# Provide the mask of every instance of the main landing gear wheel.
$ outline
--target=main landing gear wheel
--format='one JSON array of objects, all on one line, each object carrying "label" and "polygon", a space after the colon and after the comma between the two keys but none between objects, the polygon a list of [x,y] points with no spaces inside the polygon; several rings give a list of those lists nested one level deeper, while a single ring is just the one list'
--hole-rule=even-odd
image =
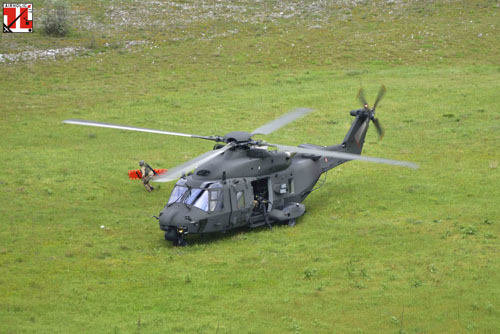
[{"label": "main landing gear wheel", "polygon": [[294,227],[296,225],[296,221],[295,219],[291,219],[287,221],[289,222],[287,223],[289,227]]}]

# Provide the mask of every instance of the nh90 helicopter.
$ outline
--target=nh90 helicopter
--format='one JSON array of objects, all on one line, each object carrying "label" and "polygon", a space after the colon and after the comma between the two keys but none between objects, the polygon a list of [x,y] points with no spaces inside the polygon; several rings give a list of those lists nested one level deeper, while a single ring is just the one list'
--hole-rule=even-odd
[{"label": "nh90 helicopter", "polygon": [[[296,219],[305,213],[305,205],[301,203],[311,192],[322,174],[343,163],[352,160],[358,160],[402,166],[412,168],[419,168],[415,163],[363,156],[361,154],[370,121],[374,123],[380,137],[385,133],[375,115],[376,108],[386,91],[383,85],[372,108],[367,104],[362,88],[357,95],[362,104],[362,108],[350,111],[350,115],[355,118],[342,143],[330,146],[321,146],[310,144],[302,144],[297,147],[271,143],[251,138],[258,134],[266,135],[309,113],[312,109],[297,109],[251,132],[237,131],[221,136],[203,136],[74,119],[62,121],[65,123],[198,138],[217,142],[212,150],[156,176],[153,180],[157,182],[168,182],[178,179],[167,203],[158,216],[160,228],[165,232],[165,239],[177,246],[186,246],[185,237],[189,234],[201,234],[225,231],[244,226],[255,227],[266,225],[271,229],[273,223],[286,223],[291,226],[295,225]],[[271,146],[278,150],[267,150]]]}]

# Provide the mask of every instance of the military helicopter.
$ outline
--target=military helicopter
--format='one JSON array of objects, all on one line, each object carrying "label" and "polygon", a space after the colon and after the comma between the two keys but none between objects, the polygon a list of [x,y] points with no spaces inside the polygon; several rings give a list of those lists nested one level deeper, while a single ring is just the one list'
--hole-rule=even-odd
[{"label": "military helicopter", "polygon": [[[302,203],[311,192],[322,174],[343,163],[352,160],[358,160],[402,166],[415,169],[419,167],[415,163],[363,156],[361,154],[370,121],[373,122],[380,137],[385,133],[375,114],[375,109],[387,90],[382,84],[372,109],[368,105],[362,88],[357,95],[362,104],[362,108],[350,111],[350,115],[355,118],[342,143],[337,145],[325,146],[302,144],[298,147],[271,143],[251,138],[256,135],[267,135],[293,121],[310,113],[313,109],[303,108],[296,109],[250,132],[238,131],[230,132],[223,136],[203,136],[74,119],[62,121],[65,123],[197,138],[217,142],[212,150],[156,176],[152,181],[163,182],[178,180],[167,203],[157,218],[167,241],[172,241],[175,246],[185,246],[187,234],[202,234],[226,231],[244,226],[254,227],[265,226],[272,229],[272,223],[282,223],[294,226],[297,219],[305,213],[305,207]],[[268,150],[270,146],[276,150]]]}]

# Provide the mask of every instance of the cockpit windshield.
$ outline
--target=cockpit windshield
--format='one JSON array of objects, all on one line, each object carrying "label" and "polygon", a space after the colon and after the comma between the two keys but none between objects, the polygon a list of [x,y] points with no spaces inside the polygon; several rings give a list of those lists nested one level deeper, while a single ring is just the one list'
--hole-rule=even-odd
[{"label": "cockpit windshield", "polygon": [[188,189],[185,185],[185,181],[186,180],[182,179],[178,181],[176,185],[172,191],[171,195],[168,201],[168,205],[172,204],[172,203],[176,202],[185,194]]},{"label": "cockpit windshield", "polygon": [[182,179],[178,181],[171,194],[168,204],[169,205],[175,202],[194,206],[206,212],[211,212],[223,209],[223,197],[222,184],[218,182],[209,183],[209,182],[202,184],[200,188],[191,188],[187,186],[185,180]]}]

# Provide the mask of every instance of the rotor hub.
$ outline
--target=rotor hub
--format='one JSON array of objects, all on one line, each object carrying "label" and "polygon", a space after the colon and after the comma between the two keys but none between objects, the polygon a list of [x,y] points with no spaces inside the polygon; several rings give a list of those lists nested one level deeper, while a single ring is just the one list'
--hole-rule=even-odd
[{"label": "rotor hub", "polygon": [[242,131],[234,131],[229,133],[228,133],[222,138],[225,143],[235,142],[238,143],[245,143],[250,141],[251,139],[252,134]]}]

